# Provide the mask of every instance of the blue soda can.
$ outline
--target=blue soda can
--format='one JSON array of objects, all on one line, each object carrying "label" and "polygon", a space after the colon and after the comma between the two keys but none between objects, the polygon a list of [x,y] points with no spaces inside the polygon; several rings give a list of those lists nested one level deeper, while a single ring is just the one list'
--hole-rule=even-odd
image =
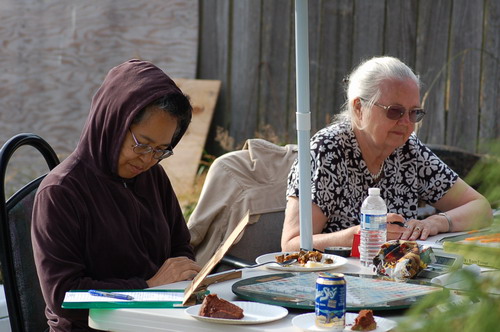
[{"label": "blue soda can", "polygon": [[315,323],[317,327],[328,328],[332,331],[343,331],[345,326],[346,300],[346,282],[343,274],[339,273],[320,273],[317,279],[316,284],[315,309]]}]

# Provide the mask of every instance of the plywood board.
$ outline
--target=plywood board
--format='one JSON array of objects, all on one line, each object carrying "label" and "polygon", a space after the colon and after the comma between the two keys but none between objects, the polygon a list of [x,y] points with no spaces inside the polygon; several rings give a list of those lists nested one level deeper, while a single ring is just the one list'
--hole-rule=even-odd
[{"label": "plywood board", "polygon": [[183,304],[186,304],[190,299],[194,292],[198,290],[203,284],[208,275],[224,256],[247,225],[250,219],[248,210],[245,215],[239,222],[235,228],[224,242],[220,246],[210,260],[204,265],[202,269],[192,281],[189,286],[185,290],[185,294]]},{"label": "plywood board", "polygon": [[221,82],[216,80],[173,79],[183,92],[190,97],[191,103],[193,107],[193,117],[190,125],[186,133],[174,150],[174,155],[160,163],[164,168],[168,175],[173,186],[175,193],[179,196],[189,193],[193,187],[199,165],[212,119],[217,98],[219,93]]}]

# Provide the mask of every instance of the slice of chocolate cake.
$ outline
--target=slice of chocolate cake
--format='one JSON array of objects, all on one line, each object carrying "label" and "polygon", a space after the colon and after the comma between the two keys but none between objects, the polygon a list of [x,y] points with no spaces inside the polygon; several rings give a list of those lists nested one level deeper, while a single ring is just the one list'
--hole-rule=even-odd
[{"label": "slice of chocolate cake", "polygon": [[373,316],[373,311],[371,310],[361,310],[358,315],[355,319],[354,325],[351,328],[351,330],[356,331],[369,331],[374,330],[377,328],[377,324]]},{"label": "slice of chocolate cake", "polygon": [[244,317],[243,310],[239,307],[223,299],[218,298],[217,294],[210,294],[205,297],[202,303],[199,313],[200,316],[216,318],[233,319],[241,319]]}]

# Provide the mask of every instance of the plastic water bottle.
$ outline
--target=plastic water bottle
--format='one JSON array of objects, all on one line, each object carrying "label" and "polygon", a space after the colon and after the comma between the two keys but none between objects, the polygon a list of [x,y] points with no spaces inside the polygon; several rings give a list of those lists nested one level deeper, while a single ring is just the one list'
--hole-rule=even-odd
[{"label": "plastic water bottle", "polygon": [[387,226],[386,222],[387,218],[387,208],[385,202],[380,195],[380,188],[369,188],[369,195],[363,202],[361,208],[361,218],[360,223],[361,227],[359,253],[360,251],[360,261],[363,266],[367,266],[372,265],[374,256],[379,252],[381,245],[386,242],[387,230]]}]

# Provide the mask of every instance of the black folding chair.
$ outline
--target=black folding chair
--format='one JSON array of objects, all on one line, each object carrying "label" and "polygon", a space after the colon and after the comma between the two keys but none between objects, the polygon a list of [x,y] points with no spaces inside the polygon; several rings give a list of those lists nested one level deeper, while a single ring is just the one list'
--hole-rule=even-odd
[{"label": "black folding chair", "polygon": [[27,133],[23,133],[15,136],[5,143],[0,152],[0,232],[0,260],[10,324],[13,332],[40,332],[48,329],[47,320],[45,316],[45,304],[42,294],[35,266],[31,241],[31,226],[32,210],[36,191],[45,175],[40,176],[27,184],[20,189],[6,201],[5,196],[5,177],[7,166],[12,155],[20,147],[26,145],[36,148],[43,156],[48,165],[49,169],[53,169],[59,163],[59,159],[48,143],[37,135]]},{"label": "black folding chair", "polygon": [[[481,155],[463,150],[459,148],[445,145],[435,144],[426,144],[437,156],[459,175],[460,178],[465,179],[468,174],[479,161],[482,157]],[[418,209],[418,216],[420,220],[439,212],[438,210],[422,201],[420,201]]]},{"label": "black folding chair", "polygon": [[427,144],[428,147],[442,160],[451,168],[463,179],[465,178],[476,164],[482,157],[482,155],[463,150],[459,148],[445,145],[433,144]]}]

